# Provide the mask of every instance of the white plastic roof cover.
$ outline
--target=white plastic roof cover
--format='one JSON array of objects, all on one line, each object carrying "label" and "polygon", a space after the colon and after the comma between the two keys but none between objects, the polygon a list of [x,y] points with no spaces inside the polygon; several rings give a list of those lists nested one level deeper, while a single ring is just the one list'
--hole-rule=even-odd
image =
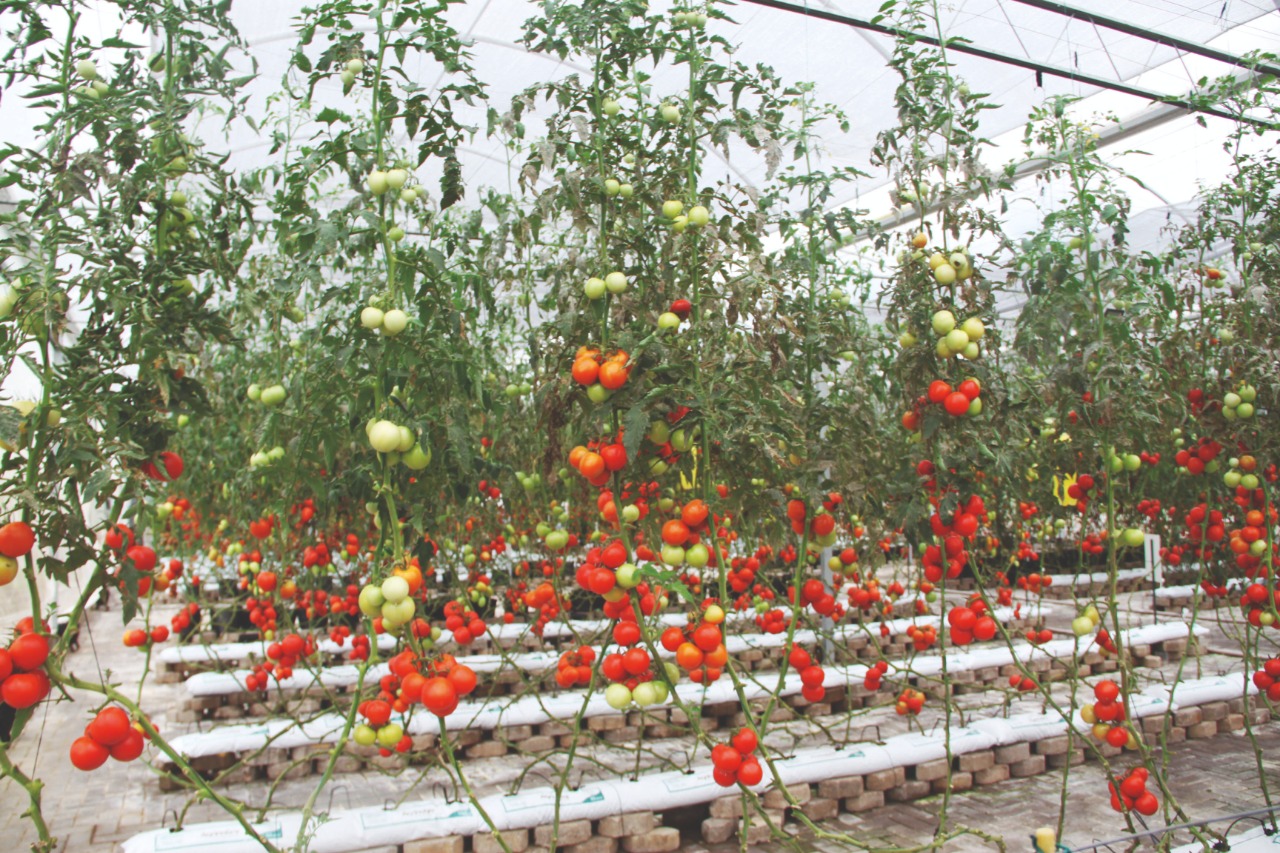
[{"label": "white plastic roof cover", "polygon": [[[1227,64],[1182,52],[1157,40],[1162,34],[1239,55],[1280,45],[1280,16],[1276,0],[1069,0],[1065,5],[1148,29],[1152,36],[1131,35],[1014,0],[955,0],[937,5],[943,35],[962,38],[975,47],[1094,78],[1128,84],[1175,97],[1194,91],[1197,79],[1240,71]],[[734,22],[712,21],[710,27],[737,47],[736,58],[748,64],[765,63],[789,82],[813,81],[818,98],[842,108],[853,120],[848,134],[823,138],[824,154],[829,163],[867,168],[876,133],[896,123],[893,94],[899,79],[885,61],[893,47],[892,37],[805,15],[806,9],[867,21],[878,15],[880,0],[771,0],[789,4],[787,10],[742,0],[722,5]],[[523,21],[540,14],[542,4],[531,0],[472,0],[449,7],[448,19],[472,44],[473,64],[493,106],[502,111],[527,85],[584,71],[584,66],[527,51],[521,42]],[[958,74],[1000,107],[984,114],[983,134],[997,143],[1016,140],[1031,107],[1054,95],[1092,96],[1079,107],[1081,117],[1109,112],[1126,121],[1158,109],[1147,100],[988,59],[951,53]],[[1141,168],[1155,194],[1135,204],[1135,211],[1190,201],[1199,184],[1219,180],[1227,162],[1217,149],[1227,123],[1213,119],[1202,129],[1183,111],[1173,110],[1172,118],[1125,142],[1125,149],[1143,149],[1148,168]],[[231,12],[259,68],[249,112],[260,118],[282,106],[270,104],[297,43],[295,26],[306,0],[236,0]],[[509,188],[519,159],[481,131],[462,154],[463,178],[469,187]],[[236,168],[250,169],[269,164],[271,139],[242,122],[235,125],[226,141],[199,134],[212,148],[230,151]],[[32,119],[17,92],[9,91],[0,103],[0,120],[9,141],[30,144]],[[887,215],[887,194],[874,192],[888,177],[874,172],[838,201]],[[110,3],[90,0],[85,21],[108,35],[119,26]],[[754,157],[732,158],[719,168],[733,170],[738,180],[760,181],[765,166]],[[686,71],[668,67],[654,77],[655,91],[680,91]],[[345,101],[336,78],[318,91],[314,108]],[[484,105],[464,113],[469,124],[484,129]],[[1019,145],[998,145],[992,156],[1017,159]],[[668,0],[653,0],[651,11],[662,12],[677,6]],[[424,67],[421,84],[440,71]]]}]

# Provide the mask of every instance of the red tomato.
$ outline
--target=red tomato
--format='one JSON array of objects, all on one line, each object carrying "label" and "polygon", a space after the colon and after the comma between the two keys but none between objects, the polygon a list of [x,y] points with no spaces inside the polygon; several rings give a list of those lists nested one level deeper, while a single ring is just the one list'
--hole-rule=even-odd
[{"label": "red tomato", "polygon": [[130,727],[129,733],[118,743],[110,749],[110,754],[113,759],[123,762],[132,761],[140,756],[145,746],[145,740],[143,734],[135,728]]},{"label": "red tomato", "polygon": [[21,521],[7,523],[0,528],[0,554],[16,559],[29,553],[34,545],[35,537],[33,532],[29,525]]},{"label": "red tomato", "polygon": [[16,638],[11,644],[9,650],[13,666],[18,671],[28,672],[37,669],[43,665],[49,656],[49,643],[46,636],[39,634],[26,634]]},{"label": "red tomato", "polygon": [[122,709],[116,706],[108,706],[98,713],[94,720],[86,726],[85,735],[104,747],[111,747],[123,741],[133,729],[128,714]]},{"label": "red tomato", "polygon": [[49,693],[50,685],[48,677],[41,671],[27,673],[16,673],[7,678],[0,686],[0,700],[16,709],[22,709],[30,707],[42,700]]},{"label": "red tomato", "polygon": [[92,771],[103,765],[110,756],[108,748],[98,743],[85,735],[76,739],[72,744],[70,750],[70,759],[73,766],[82,771]]}]

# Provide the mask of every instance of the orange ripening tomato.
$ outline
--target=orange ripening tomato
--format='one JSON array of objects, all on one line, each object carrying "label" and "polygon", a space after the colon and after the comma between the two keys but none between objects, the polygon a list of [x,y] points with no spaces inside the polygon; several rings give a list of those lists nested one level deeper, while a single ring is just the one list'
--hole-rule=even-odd
[{"label": "orange ripening tomato", "polygon": [[615,361],[608,361],[600,366],[598,377],[599,383],[608,390],[618,390],[626,383],[628,376],[628,370],[622,363]]},{"label": "orange ripening tomato", "polygon": [[588,386],[594,384],[600,371],[600,366],[598,362],[591,358],[579,358],[574,363],[572,369],[572,374],[573,378],[579,385]]},{"label": "orange ripening tomato", "polygon": [[590,480],[596,478],[606,470],[605,465],[605,461],[601,455],[591,451],[588,451],[582,455],[578,467],[578,469],[583,476]]}]

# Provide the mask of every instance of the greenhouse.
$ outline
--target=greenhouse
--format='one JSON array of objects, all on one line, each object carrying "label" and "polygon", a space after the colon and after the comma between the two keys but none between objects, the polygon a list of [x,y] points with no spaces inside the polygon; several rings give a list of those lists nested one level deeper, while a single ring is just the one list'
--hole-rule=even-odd
[{"label": "greenhouse", "polygon": [[1280,66],[1277,0],[423,0],[6,0],[0,22],[0,826],[19,851],[327,853],[821,853],[1263,851],[1280,839],[1280,418]]}]

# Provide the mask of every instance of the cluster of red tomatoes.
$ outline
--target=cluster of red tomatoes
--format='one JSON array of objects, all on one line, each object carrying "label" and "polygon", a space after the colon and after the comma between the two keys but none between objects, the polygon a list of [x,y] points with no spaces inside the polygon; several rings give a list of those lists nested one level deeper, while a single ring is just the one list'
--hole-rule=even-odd
[{"label": "cluster of red tomatoes", "polygon": [[556,682],[561,688],[568,689],[578,686],[586,686],[590,684],[592,679],[592,670],[591,665],[597,657],[594,649],[589,646],[584,645],[577,649],[564,652],[559,659],[555,678]]},{"label": "cluster of red tomatoes", "polygon": [[1015,673],[1010,676],[1009,683],[1010,687],[1021,692],[1029,692],[1037,689],[1037,684],[1035,680],[1030,677]]},{"label": "cluster of red tomatoes", "polygon": [[1280,608],[1280,587],[1273,592],[1268,590],[1266,586],[1260,583],[1252,583],[1242,593],[1240,602],[1247,619],[1252,626],[1257,628],[1266,627],[1280,627],[1280,622],[1275,621],[1273,614],[1273,607]]},{"label": "cluster of red tomatoes", "polygon": [[159,465],[150,460],[143,462],[140,467],[143,474],[152,480],[162,482],[169,482],[177,479],[184,471],[184,462],[179,455],[170,451],[162,451],[157,458]]},{"label": "cluster of red tomatoes", "polygon": [[270,536],[278,520],[274,514],[254,520],[250,523],[248,528],[251,535],[257,539],[264,539]]},{"label": "cluster of red tomatoes", "polygon": [[751,557],[735,557],[731,559],[727,578],[730,588],[736,592],[743,593],[752,588],[755,583],[756,576],[763,563],[767,561],[772,552],[767,546],[761,546]]},{"label": "cluster of red tomatoes", "polygon": [[1175,463],[1192,475],[1199,475],[1204,473],[1209,463],[1213,462],[1223,449],[1221,444],[1207,437],[1203,437],[1190,449],[1181,449],[1175,455]]},{"label": "cluster of red tomatoes", "polygon": [[1038,506],[1032,502],[1018,501],[1018,507],[1019,513],[1023,521],[1029,520],[1033,517],[1038,514],[1039,510]]},{"label": "cluster of red tomatoes", "polygon": [[1053,636],[1053,632],[1049,629],[1045,628],[1038,629],[1029,629],[1025,632],[1025,636],[1030,643],[1038,645],[1046,643],[1052,640]]},{"label": "cluster of red tomatoes", "polygon": [[1145,816],[1154,815],[1159,809],[1159,800],[1155,795],[1147,790],[1146,785],[1149,775],[1148,769],[1140,766],[1132,769],[1124,778],[1116,777],[1110,785],[1111,805],[1116,812],[1135,810]]},{"label": "cluster of red tomatoes", "polygon": [[754,786],[763,780],[763,768],[754,754],[758,746],[758,737],[752,729],[744,727],[727,743],[721,743],[712,748],[711,755],[713,767],[713,777],[717,784],[727,788],[739,783],[748,786]]},{"label": "cluster of red tomatoes", "polygon": [[1066,490],[1067,497],[1076,501],[1076,509],[1083,514],[1087,510],[1090,494],[1096,487],[1096,480],[1091,474],[1081,474],[1076,481],[1068,486]]},{"label": "cluster of red tomatoes", "polygon": [[250,597],[246,601],[244,606],[249,615],[249,621],[262,632],[264,636],[269,636],[276,630],[278,614],[275,605],[271,600],[266,598]]},{"label": "cluster of red tomatoes", "polygon": [[788,664],[799,673],[802,685],[801,693],[805,700],[812,702],[820,702],[825,696],[825,670],[813,660],[809,652],[798,646],[793,646],[790,651],[788,657]]},{"label": "cluster of red tomatoes", "polygon": [[851,587],[848,593],[848,601],[851,606],[859,610],[870,610],[874,608],[882,601],[882,597],[878,582],[874,577],[870,577],[864,584]]},{"label": "cluster of red tomatoes", "polygon": [[1083,552],[1095,556],[1102,555],[1106,550],[1103,540],[1106,534],[1104,532],[1089,534],[1085,536],[1081,543],[1081,548]]},{"label": "cluster of red tomatoes", "polygon": [[626,686],[630,691],[634,691],[639,684],[653,680],[655,676],[652,670],[652,660],[647,650],[637,645],[622,653],[610,653],[605,655],[601,663],[601,672],[608,681]]},{"label": "cluster of red tomatoes", "polygon": [[1157,521],[1162,510],[1162,503],[1157,499],[1144,499],[1139,501],[1136,507],[1137,512],[1153,521]]},{"label": "cluster of red tomatoes", "polygon": [[0,649],[0,701],[16,709],[29,708],[41,701],[49,694],[51,687],[50,681],[43,668],[50,652],[49,639],[45,634],[35,633],[33,620],[28,616],[18,623],[16,636],[7,649]]},{"label": "cluster of red tomatoes", "polygon": [[[810,578],[801,585],[800,592],[800,607],[812,607],[815,612],[822,616],[838,618],[843,612],[840,606],[832,593],[820,579]],[[794,600],[794,594],[789,596]]]},{"label": "cluster of red tomatoes", "polygon": [[1014,559],[1020,562],[1034,562],[1038,560],[1040,555],[1034,548],[1030,540],[1030,535],[1024,532],[1020,538],[1015,552]]},{"label": "cluster of red tomatoes", "polygon": [[357,707],[357,713],[364,717],[364,722],[357,726],[353,736],[356,743],[366,746],[378,745],[380,754],[384,757],[390,756],[392,752],[407,753],[412,749],[412,739],[399,723],[390,723],[393,706],[384,699],[370,699],[360,703]]},{"label": "cluster of red tomatoes", "polygon": [[1094,738],[1117,748],[1131,746],[1132,734],[1124,724],[1128,716],[1123,703],[1120,699],[1120,687],[1113,681],[1108,679],[1099,682],[1094,688],[1095,703],[1083,705],[1081,712],[1082,718],[1091,725]]},{"label": "cluster of red tomatoes", "polygon": [[474,639],[484,636],[487,626],[483,619],[474,611],[465,607],[460,601],[454,600],[447,603],[444,608],[445,628],[453,633],[453,640],[460,646],[468,646]]},{"label": "cluster of red tomatoes", "polygon": [[713,683],[721,677],[728,655],[719,623],[724,619],[723,609],[713,605],[705,611],[703,621],[695,626],[691,625],[683,629],[673,626],[666,629],[661,636],[660,641],[663,648],[670,652],[674,652],[677,665],[688,673],[691,681],[695,683]]},{"label": "cluster of red tomatoes", "polygon": [[307,498],[302,501],[294,504],[290,509],[290,514],[298,517],[298,521],[295,524],[295,528],[300,528],[314,519],[315,513],[315,503],[314,498]]},{"label": "cluster of red tomatoes", "polygon": [[912,409],[902,415],[901,426],[912,433],[920,429],[925,404],[941,405],[948,414],[955,417],[981,413],[981,386],[976,379],[971,378],[963,381],[954,388],[945,380],[934,380],[930,385],[925,395],[918,398]]},{"label": "cluster of red tomatoes", "polygon": [[579,586],[598,595],[607,596],[618,584],[617,569],[627,562],[628,552],[625,545],[619,540],[613,540],[604,547],[590,549],[575,575],[575,579]]},{"label": "cluster of red tomatoes", "polygon": [[1273,657],[1265,662],[1262,669],[1255,672],[1252,677],[1254,685],[1265,694],[1269,701],[1275,703],[1280,702],[1280,657]]},{"label": "cluster of red tomatoes", "polygon": [[762,613],[758,614],[755,621],[757,625],[764,633],[773,634],[779,634],[787,631],[791,621],[785,612],[778,608],[771,608]]},{"label": "cluster of red tomatoes", "polygon": [[456,709],[460,698],[473,692],[477,685],[476,673],[469,667],[459,663],[452,655],[442,654],[436,660],[426,663],[423,672],[419,672],[419,660],[412,651],[405,651],[393,657],[389,663],[391,672],[380,681],[380,697],[390,702],[395,709],[403,713],[413,704],[421,702],[429,712],[441,717],[449,716]]},{"label": "cluster of red tomatoes", "polygon": [[895,712],[900,716],[917,716],[921,711],[926,700],[925,694],[913,688],[905,688],[899,695],[895,705]]},{"label": "cluster of red tomatoes", "polygon": [[966,540],[972,541],[977,529],[979,516],[985,517],[985,507],[981,498],[974,494],[965,505],[959,508],[950,524],[945,523],[937,511],[931,515],[930,521],[934,534],[943,540],[943,545],[929,544],[921,558],[925,577],[931,583],[939,583],[945,577],[952,579],[959,577],[969,559],[966,547]]},{"label": "cluster of red tomatoes", "polygon": [[914,650],[918,652],[926,651],[934,646],[937,641],[937,629],[932,625],[920,626],[913,624],[907,627],[906,634],[912,642]]},{"label": "cluster of red tomatoes", "polygon": [[78,770],[91,771],[102,766],[109,757],[122,762],[134,761],[142,754],[145,744],[144,733],[140,726],[134,725],[127,713],[117,706],[108,706],[103,708],[85,728],[84,735],[76,739],[70,747],[70,761]]},{"label": "cluster of red tomatoes", "polygon": [[501,499],[502,495],[501,489],[495,484],[490,483],[486,480],[481,480],[477,485],[477,491],[485,498],[496,501]]},{"label": "cluster of red tomatoes", "polygon": [[884,660],[879,660],[868,669],[864,677],[864,688],[870,691],[874,692],[880,689],[883,676],[888,672],[888,662]]},{"label": "cluster of red tomatoes", "polygon": [[954,607],[948,613],[947,618],[950,629],[950,639],[953,645],[964,646],[976,641],[986,641],[991,639],[997,634],[998,626],[994,619],[987,613],[986,603],[979,598],[973,598],[968,605]]},{"label": "cluster of red tomatoes", "polygon": [[[544,581],[533,589],[522,592],[519,597],[525,607],[537,610],[537,615],[531,626],[531,630],[534,635],[539,637],[543,636],[546,625],[560,614],[563,608],[561,600],[552,584]],[[512,612],[505,615],[514,617]],[[526,586],[521,582],[520,586]]]},{"label": "cluster of red tomatoes", "polygon": [[139,628],[129,629],[124,632],[122,640],[124,646],[132,648],[143,648],[150,644],[162,643],[168,640],[170,636],[170,629],[163,625],[155,625],[149,631]]},{"label": "cluster of red tomatoes", "polygon": [[320,589],[303,591],[294,598],[294,609],[309,619],[323,617],[330,613],[339,615],[358,612],[358,603],[359,587],[355,585],[347,585],[343,596]]},{"label": "cluster of red tomatoes", "polygon": [[292,676],[292,669],[300,658],[308,658],[314,655],[317,649],[314,639],[309,636],[305,638],[296,633],[290,633],[277,642],[270,643],[266,650],[267,658],[276,663],[276,675],[280,680]]},{"label": "cluster of red tomatoes", "polygon": [[[302,563],[305,568],[324,567],[331,565],[332,560],[330,550],[326,542],[322,540],[316,544],[307,546],[303,549]],[[358,537],[355,545],[358,552]]]}]

